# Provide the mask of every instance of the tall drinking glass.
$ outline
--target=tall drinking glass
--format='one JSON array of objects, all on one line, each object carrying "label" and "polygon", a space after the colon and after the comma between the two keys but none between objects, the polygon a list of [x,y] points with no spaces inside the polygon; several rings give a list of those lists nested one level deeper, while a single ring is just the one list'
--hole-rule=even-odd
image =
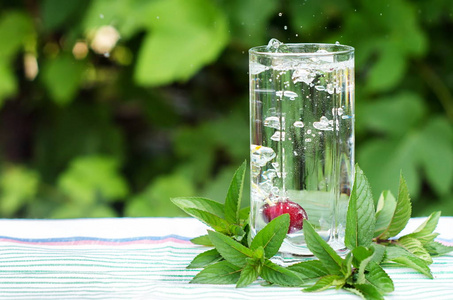
[{"label": "tall drinking glass", "polygon": [[249,52],[250,97],[251,169],[251,202],[250,225],[253,236],[275,217],[284,213],[289,213],[291,222],[287,235],[280,249],[280,258],[289,259],[302,255],[311,255],[305,243],[303,231],[303,221],[307,218],[322,238],[338,252],[343,251],[347,208],[354,174],[354,51],[353,47],[337,44],[284,44],[274,39],[266,46],[253,47]]}]

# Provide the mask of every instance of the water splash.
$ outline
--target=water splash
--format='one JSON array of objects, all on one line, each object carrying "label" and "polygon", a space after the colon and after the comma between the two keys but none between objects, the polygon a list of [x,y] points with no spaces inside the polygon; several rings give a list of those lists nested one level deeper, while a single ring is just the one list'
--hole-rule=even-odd
[{"label": "water splash", "polygon": [[253,145],[251,145],[251,161],[252,165],[255,165],[261,167],[265,166],[268,162],[272,160],[276,155],[273,149],[268,147]]},{"label": "water splash", "polygon": [[333,120],[329,120],[327,117],[323,116],[322,115],[319,122],[313,122],[313,127],[316,129],[324,131],[333,131]]},{"label": "water splash", "polygon": [[272,38],[269,42],[266,48],[269,52],[278,53],[285,53],[289,52],[289,50],[287,46],[282,42],[281,43],[278,39]]}]

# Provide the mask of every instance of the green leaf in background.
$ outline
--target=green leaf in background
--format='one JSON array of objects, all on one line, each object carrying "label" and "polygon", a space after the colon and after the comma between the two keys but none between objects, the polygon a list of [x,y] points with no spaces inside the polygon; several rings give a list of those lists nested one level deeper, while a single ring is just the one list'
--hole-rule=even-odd
[{"label": "green leaf in background", "polygon": [[254,281],[258,278],[259,274],[255,266],[251,261],[250,263],[246,264],[244,268],[242,270],[238,281],[236,287],[238,288],[247,286],[254,282]]},{"label": "green leaf in background", "polygon": [[9,62],[19,49],[24,46],[24,43],[29,42],[31,37],[32,39],[35,34],[33,24],[31,17],[27,14],[23,12],[19,11],[4,11],[2,10],[0,18],[0,40],[2,40],[2,47],[0,47],[0,64]]},{"label": "green leaf in background", "polygon": [[81,62],[76,60],[68,55],[61,55],[53,60],[49,60],[43,68],[42,79],[52,98],[58,105],[66,105],[72,101],[79,90],[83,78],[84,66]]},{"label": "green leaf in background", "polygon": [[232,31],[232,35],[236,36],[245,42],[247,47],[251,47],[265,43],[266,43],[267,33],[266,27],[271,18],[277,14],[279,2],[275,0],[251,0],[247,1],[235,0],[226,0],[224,6],[228,12],[227,16],[231,19],[230,26]]},{"label": "green leaf in background", "polygon": [[277,284],[281,286],[299,286],[302,282],[300,278],[294,273],[285,268],[282,267],[276,264],[271,262],[270,260],[266,259],[262,268],[260,275],[263,279],[271,283]]},{"label": "green leaf in background", "polygon": [[15,94],[17,89],[17,84],[12,71],[8,65],[0,60],[0,108],[1,108],[5,99]]},{"label": "green leaf in background", "polygon": [[351,250],[357,247],[362,246],[367,247],[371,244],[375,227],[375,214],[374,203],[369,183],[362,170],[356,165],[355,178],[349,202],[347,214],[347,221],[345,235],[345,245]]},{"label": "green leaf in background", "polygon": [[215,249],[210,249],[196,256],[187,267],[188,268],[203,268],[209,265],[217,262],[221,260],[222,258],[218,251]]},{"label": "green leaf in background", "polygon": [[188,208],[195,208],[203,211],[208,212],[222,218],[224,217],[224,209],[225,211],[224,205],[215,201],[206,198],[198,197],[178,197],[176,198],[172,198],[171,201],[180,208],[184,210]]},{"label": "green leaf in background", "polygon": [[412,128],[418,124],[426,113],[426,105],[421,97],[416,93],[409,91],[402,91],[392,95],[369,102],[363,103],[357,107],[357,122],[362,128],[366,128],[372,131],[398,137],[405,135]]},{"label": "green leaf in background", "polygon": [[361,284],[366,283],[365,276],[365,272],[366,268],[371,260],[372,260],[372,251],[371,251],[364,247],[360,246],[358,247],[357,247],[352,250],[353,258],[353,265],[358,269],[357,276],[357,283]]},{"label": "green leaf in background", "polygon": [[324,266],[332,275],[341,274],[342,258],[324,241],[314,229],[312,225],[305,219],[303,230],[307,246],[312,253],[322,262]]},{"label": "green leaf in background", "polygon": [[409,192],[405,180],[401,173],[400,178],[399,191],[395,211],[392,217],[392,219],[388,227],[384,230],[385,231],[376,238],[381,239],[387,239],[396,236],[400,231],[404,229],[408,222],[410,218],[411,214],[411,204],[409,196]]},{"label": "green leaf in background", "polygon": [[77,18],[90,1],[86,0],[69,0],[65,1],[53,0],[44,0],[41,5],[43,22],[44,27],[48,30],[54,30],[63,27],[65,23],[72,20]]},{"label": "green leaf in background", "polygon": [[235,284],[238,280],[240,276],[240,268],[232,264],[227,261],[222,261],[206,267],[191,280],[190,283],[211,284]]},{"label": "green leaf in background", "polygon": [[288,214],[284,214],[270,221],[262,230],[260,230],[251,242],[250,249],[254,250],[259,247],[263,247],[265,252],[265,257],[270,258],[274,256],[278,251],[288,231],[290,218]]},{"label": "green leaf in background", "polygon": [[375,61],[374,65],[369,74],[368,82],[370,83],[366,86],[372,91],[387,91],[396,86],[400,82],[404,75],[407,67],[407,64],[404,55],[399,47],[395,47],[393,42],[380,41],[378,47],[382,48],[379,58]]},{"label": "green leaf in background", "polygon": [[396,205],[396,200],[391,191],[382,191],[376,207],[376,222],[375,229],[373,237],[376,237],[383,233],[388,226],[389,226],[395,211]]},{"label": "green leaf in background", "polygon": [[231,224],[239,224],[240,220],[239,213],[241,206],[242,195],[243,191],[244,179],[246,168],[246,162],[243,162],[241,166],[237,170],[234,175],[229,188],[227,194],[224,207],[225,207],[225,220]]},{"label": "green leaf in background", "polygon": [[33,199],[37,193],[40,179],[39,174],[34,171],[21,166],[9,166],[1,170],[0,177],[0,211],[3,217],[11,217],[25,204]]},{"label": "green leaf in background", "polygon": [[120,162],[113,158],[108,156],[100,156],[94,155],[80,157],[72,161],[67,169],[61,175],[58,181],[58,185],[61,190],[75,202],[83,206],[95,203],[97,197],[96,193],[99,193],[102,198],[108,201],[116,200],[127,196],[130,191],[126,182],[119,172]]},{"label": "green leaf in background", "polygon": [[324,267],[323,263],[319,260],[313,260],[309,261],[305,261],[291,265],[287,269],[297,274],[304,282],[310,280],[317,278],[322,277],[329,274],[328,270]]},{"label": "green leaf in background", "polygon": [[436,117],[431,119],[424,129],[422,130],[418,147],[418,155],[421,164],[425,172],[427,180],[435,192],[439,195],[445,195],[450,191],[453,186],[453,127],[449,121],[445,118],[440,117]]},{"label": "green leaf in background", "polygon": [[204,199],[189,196],[195,194],[195,188],[192,182],[188,179],[177,173],[173,173],[165,176],[161,176],[152,181],[141,194],[139,194],[129,200],[126,205],[125,214],[132,217],[167,216],[184,216],[180,209],[170,204],[172,198],[182,195],[187,195],[188,197],[182,198],[178,198],[182,205],[187,208],[200,208],[204,211],[209,210],[219,214],[223,216],[223,205],[211,200],[204,201]]},{"label": "green leaf in background", "polygon": [[222,256],[226,260],[231,263],[241,268],[246,264],[248,258],[253,256],[253,252],[250,249],[235,241],[229,237],[221,233],[208,230],[210,240],[214,245],[217,250]]},{"label": "green leaf in background", "polygon": [[182,0],[160,0],[154,2],[149,6],[148,25],[152,30],[148,33],[139,51],[135,73],[135,80],[142,85],[161,85],[176,81],[187,80],[197,72],[203,66],[215,60],[228,41],[228,32],[226,18],[222,13],[211,1],[203,0],[186,1]]}]

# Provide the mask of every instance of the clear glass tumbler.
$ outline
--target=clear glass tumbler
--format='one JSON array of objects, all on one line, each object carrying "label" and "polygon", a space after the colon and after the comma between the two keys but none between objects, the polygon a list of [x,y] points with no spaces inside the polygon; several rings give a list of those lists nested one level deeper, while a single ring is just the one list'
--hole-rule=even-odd
[{"label": "clear glass tumbler", "polygon": [[344,249],[344,237],[347,209],[354,172],[354,48],[338,44],[284,44],[274,39],[266,46],[253,47],[249,52],[250,101],[251,165],[251,203],[250,224],[253,236],[272,219],[283,213],[290,213],[291,224],[286,238],[280,249],[280,257],[286,259],[296,258],[300,255],[311,255],[305,243],[302,227],[304,219],[308,219],[320,235],[340,254]]}]

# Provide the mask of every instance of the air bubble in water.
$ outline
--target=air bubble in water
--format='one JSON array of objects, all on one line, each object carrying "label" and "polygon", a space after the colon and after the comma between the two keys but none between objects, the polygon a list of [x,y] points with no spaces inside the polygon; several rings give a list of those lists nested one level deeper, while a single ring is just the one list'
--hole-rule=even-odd
[{"label": "air bubble in water", "polygon": [[298,94],[292,91],[277,91],[276,94],[278,97],[282,98],[282,96],[287,97],[291,100],[295,100],[296,97],[298,97]]},{"label": "air bubble in water", "polygon": [[285,24],[284,29],[285,30],[289,29],[288,28]]},{"label": "air bubble in water", "polygon": [[301,121],[295,121],[293,125],[295,127],[302,128],[304,127],[304,123]]},{"label": "air bubble in water", "polygon": [[264,126],[280,130],[282,127],[281,125],[283,125],[283,128],[285,127],[285,120],[282,116],[281,120],[283,124],[281,124],[280,123],[280,118],[275,116],[270,116],[265,119],[263,123]]},{"label": "air bubble in water", "polygon": [[262,167],[264,166],[276,156],[276,155],[273,149],[268,147],[253,145],[251,145],[251,161],[252,165],[254,165]]},{"label": "air bubble in water", "polygon": [[271,137],[272,140],[277,141],[285,141],[285,132],[277,130]]},{"label": "air bubble in water", "polygon": [[277,175],[277,171],[273,169],[269,169],[265,171],[264,171],[262,175],[263,179],[267,180],[271,180],[275,178]]},{"label": "air bubble in water", "polygon": [[301,82],[303,82],[307,84],[307,85],[312,83],[316,76],[316,72],[312,71],[308,69],[304,69],[298,68],[300,69],[297,69],[293,72],[292,79],[294,83]]},{"label": "air bubble in water", "polygon": [[313,127],[319,130],[328,131],[333,131],[333,122],[332,120],[328,120],[328,118],[324,116],[322,116],[319,122],[313,122]]}]

